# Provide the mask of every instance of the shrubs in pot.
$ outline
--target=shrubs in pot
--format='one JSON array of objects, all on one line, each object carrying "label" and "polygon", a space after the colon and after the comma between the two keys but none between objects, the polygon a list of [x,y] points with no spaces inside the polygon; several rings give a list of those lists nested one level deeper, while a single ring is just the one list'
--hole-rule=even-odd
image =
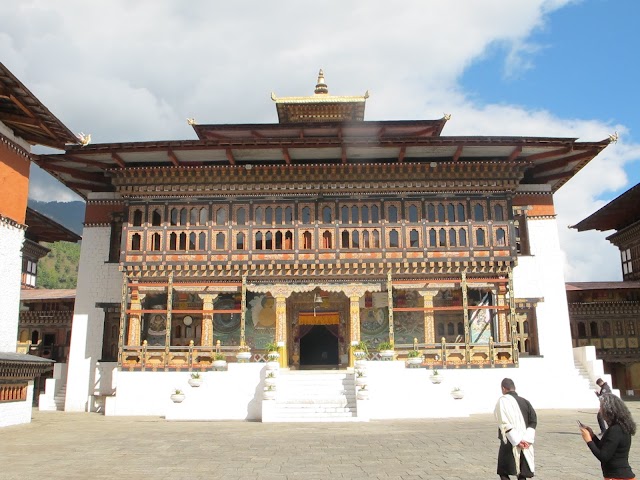
[{"label": "shrubs in pot", "polygon": [[202,378],[201,374],[197,372],[192,372],[188,381],[188,382],[191,387],[197,387],[201,386],[202,382]]},{"label": "shrubs in pot", "polygon": [[239,363],[245,363],[249,362],[251,358],[251,354],[249,346],[245,345],[241,345],[238,349],[237,353],[236,354],[236,358]]},{"label": "shrubs in pot", "polygon": [[224,354],[220,353],[216,353],[214,356],[213,364],[212,364],[215,369],[225,369],[227,365],[226,357]]},{"label": "shrubs in pot", "polygon": [[410,350],[407,354],[408,359],[407,360],[407,365],[419,365],[422,363],[423,357],[422,353],[418,350]]},{"label": "shrubs in pot", "polygon": [[275,400],[276,391],[275,389],[275,385],[266,385],[263,394],[263,399],[266,400]]},{"label": "shrubs in pot", "polygon": [[388,360],[393,359],[394,355],[394,348],[393,343],[389,342],[382,342],[378,344],[378,348],[380,355],[383,360]]},{"label": "shrubs in pot", "polygon": [[433,384],[440,384],[443,380],[443,375],[439,373],[439,371],[438,370],[434,368],[430,376],[430,379]]},{"label": "shrubs in pot", "polygon": [[268,361],[276,361],[279,359],[280,355],[278,351],[278,344],[275,342],[270,342],[265,345],[265,349],[267,350],[267,355]]},{"label": "shrubs in pot", "polygon": [[173,402],[176,403],[180,403],[185,400],[185,395],[183,391],[177,388],[173,390],[173,392],[170,397]]},{"label": "shrubs in pot", "polygon": [[368,353],[368,345],[366,341],[362,340],[352,345],[351,348],[353,352],[354,357],[358,360],[365,359]]},{"label": "shrubs in pot", "polygon": [[454,387],[451,392],[452,397],[455,399],[461,399],[464,397],[464,393],[462,389],[458,387]]}]

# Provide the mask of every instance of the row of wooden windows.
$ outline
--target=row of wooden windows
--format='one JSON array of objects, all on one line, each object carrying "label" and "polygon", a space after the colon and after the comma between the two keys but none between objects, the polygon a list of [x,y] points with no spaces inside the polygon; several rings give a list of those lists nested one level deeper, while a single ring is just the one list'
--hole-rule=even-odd
[{"label": "row of wooden windows", "polygon": [[[294,250],[293,234],[292,230],[278,231],[255,231],[253,245],[256,250]],[[428,230],[428,247],[439,248],[468,247],[467,229],[460,228],[438,229],[432,228]],[[340,234],[340,248],[350,249],[363,248],[381,248],[380,232],[376,229],[372,230],[357,230],[343,230]],[[204,251],[208,249],[207,236],[205,232],[198,233],[194,232],[171,232],[168,236],[168,251]],[[406,243],[407,248],[421,248],[420,234],[417,229],[410,229]],[[389,229],[387,248],[401,248],[400,235],[398,229]],[[504,246],[508,243],[506,229],[500,227],[494,230],[495,235],[493,242],[495,246]],[[488,246],[487,234],[484,228],[477,228],[474,232],[475,246],[482,247]],[[327,230],[322,233],[320,248],[327,249],[334,248],[333,232]],[[214,234],[215,244],[215,249],[222,250],[229,248],[227,244],[227,233],[219,232]],[[153,233],[150,238],[149,250],[156,251],[162,250],[162,235],[158,233]],[[231,247],[237,250],[244,250],[248,247],[245,233],[240,232],[235,235],[235,244]],[[308,250],[314,248],[312,233],[304,230],[301,237],[302,241],[301,249]],[[142,235],[135,232],[131,237],[130,249],[134,251],[142,251]]]},{"label": "row of wooden windows", "polygon": [[586,322],[577,322],[577,333],[579,338],[594,337],[609,337],[613,335],[618,337],[625,336],[636,336],[637,328],[635,320],[628,320],[626,323],[627,328],[625,333],[624,323],[621,319],[613,322],[613,329],[610,321],[596,322],[598,321]]},{"label": "row of wooden windows", "polygon": [[[333,223],[334,219],[344,223],[380,223],[380,208],[376,205],[344,205],[340,207],[338,218],[332,206],[323,206],[320,212],[322,223]],[[428,222],[463,222],[468,220],[465,204],[461,203],[427,203],[424,218]],[[181,208],[175,207],[169,210],[169,225],[174,226],[206,226],[208,219],[208,207]],[[293,207],[265,207],[259,206],[254,209],[253,219],[255,225],[288,224],[293,224]],[[226,225],[229,221],[228,206],[214,207],[213,225]],[[485,221],[489,219],[484,203],[477,202],[472,205],[471,219],[475,221]],[[404,219],[416,224],[421,218],[421,204],[409,204],[406,210]],[[249,208],[239,207],[235,209],[235,225],[244,225],[248,224],[248,214]],[[394,205],[389,205],[386,212],[386,222],[391,223],[397,223],[401,221],[398,207]],[[493,205],[491,219],[497,221],[506,221],[506,213],[503,205],[497,203]],[[150,221],[151,226],[162,226],[163,222],[162,209],[158,207],[151,210]],[[134,209],[131,218],[131,226],[143,226],[143,209]],[[304,206],[300,212],[300,221],[304,224],[312,223],[312,207]]]},{"label": "row of wooden windows", "polygon": [[10,385],[0,385],[0,403],[4,402],[21,401],[26,400],[27,396],[27,384],[15,385]]}]

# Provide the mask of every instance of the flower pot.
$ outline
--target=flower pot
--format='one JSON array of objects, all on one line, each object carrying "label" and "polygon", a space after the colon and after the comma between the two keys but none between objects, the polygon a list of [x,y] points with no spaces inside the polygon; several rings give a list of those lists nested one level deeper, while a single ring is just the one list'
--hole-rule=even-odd
[{"label": "flower pot", "polygon": [[422,357],[409,357],[407,360],[407,364],[410,365],[421,365],[422,363]]},{"label": "flower pot", "polygon": [[250,361],[251,357],[251,352],[239,352],[237,353],[236,354],[236,359],[237,359],[239,363],[245,363]]},{"label": "flower pot", "polygon": [[363,376],[361,377],[356,377],[355,382],[356,386],[363,386],[367,385],[367,378]]},{"label": "flower pot", "polygon": [[434,384],[438,384],[442,383],[443,379],[443,375],[439,374],[437,375],[431,374],[429,378],[430,378],[430,381]]},{"label": "flower pot", "polygon": [[359,350],[355,350],[353,353],[354,357],[358,360],[363,359],[366,357],[366,353],[363,351]]},{"label": "flower pot", "polygon": [[280,366],[279,362],[277,361],[268,361],[266,364],[267,371],[268,370],[278,370]]},{"label": "flower pot", "polygon": [[268,386],[275,386],[276,384],[276,378],[274,377],[266,377],[265,380],[265,385]]},{"label": "flower pot", "polygon": [[190,378],[188,381],[189,385],[192,387],[200,387],[202,383],[202,378]]},{"label": "flower pot", "polygon": [[394,356],[394,351],[392,350],[384,350],[380,351],[380,357],[384,360],[392,360]]},{"label": "flower pot", "polygon": [[170,396],[171,400],[175,403],[180,403],[184,401],[185,397],[185,395],[183,394],[177,394],[175,393]]},{"label": "flower pot", "polygon": [[369,391],[364,389],[361,389],[357,391],[357,399],[360,400],[368,400],[369,398]]},{"label": "flower pot", "polygon": [[462,399],[464,396],[464,392],[461,390],[455,390],[451,391],[451,396],[455,399]]},{"label": "flower pot", "polygon": [[280,354],[278,352],[274,351],[271,351],[267,353],[267,357],[269,361],[276,361],[280,358]]},{"label": "flower pot", "polygon": [[227,363],[226,360],[214,360],[212,364],[213,368],[218,369],[224,369],[227,367]]},{"label": "flower pot", "polygon": [[264,390],[263,395],[263,399],[266,400],[275,400],[275,396],[276,394],[275,390]]}]

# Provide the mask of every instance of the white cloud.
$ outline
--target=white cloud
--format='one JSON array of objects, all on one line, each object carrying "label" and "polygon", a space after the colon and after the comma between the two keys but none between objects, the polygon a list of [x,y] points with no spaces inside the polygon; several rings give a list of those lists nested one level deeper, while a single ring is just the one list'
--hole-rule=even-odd
[{"label": "white cloud", "polygon": [[[311,94],[318,68],[323,67],[332,94],[362,94],[368,89],[372,92],[366,108],[368,120],[434,118],[453,113],[444,135],[493,135],[576,136],[584,140],[600,140],[616,129],[624,133],[624,127],[593,120],[558,118],[553,112],[528,110],[515,105],[476,106],[457,83],[464,70],[497,46],[509,53],[505,61],[506,72],[532,67],[532,56],[541,46],[530,43],[531,33],[545,26],[546,14],[575,2],[571,0],[461,0],[444,2],[411,0],[392,4],[381,0],[325,1],[321,6],[296,0],[283,0],[276,3],[242,0],[231,2],[141,0],[136,1],[25,0],[0,4],[3,31],[0,35],[0,58],[71,130],[91,133],[94,142],[196,138],[184,119],[194,116],[199,123],[276,122],[275,108],[269,98],[271,90],[280,96]],[[579,233],[565,229],[596,210],[602,197],[626,185],[625,165],[640,157],[639,146],[625,142],[624,134],[620,143],[610,147],[557,193],[557,203],[561,239],[567,252],[569,279],[584,280],[617,275],[617,254],[599,234]],[[60,200],[61,190],[34,174],[31,195],[43,199],[52,194]],[[592,254],[595,236],[599,238],[597,255]]]}]

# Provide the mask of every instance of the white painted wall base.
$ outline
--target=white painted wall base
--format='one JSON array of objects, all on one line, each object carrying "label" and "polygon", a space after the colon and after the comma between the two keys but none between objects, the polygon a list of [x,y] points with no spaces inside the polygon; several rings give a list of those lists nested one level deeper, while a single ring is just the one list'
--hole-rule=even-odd
[{"label": "white painted wall base", "polygon": [[66,386],[67,376],[67,363],[56,363],[54,366],[53,377],[45,380],[45,391],[39,395],[38,402],[38,407],[39,411],[52,411],[61,410],[55,400],[56,395]]},{"label": "white painted wall base", "polygon": [[33,398],[33,381],[29,381],[27,391],[27,397],[25,401],[6,402],[0,403],[0,427],[30,423],[31,419]]},{"label": "white painted wall base", "polygon": [[[610,387],[612,384],[612,380],[611,375],[604,373],[603,361],[596,358],[596,350],[594,346],[586,346],[582,347],[573,348],[574,360],[588,372],[590,381],[595,385],[597,379],[602,378]],[[620,393],[619,389],[612,388],[612,393],[619,397]]]}]

